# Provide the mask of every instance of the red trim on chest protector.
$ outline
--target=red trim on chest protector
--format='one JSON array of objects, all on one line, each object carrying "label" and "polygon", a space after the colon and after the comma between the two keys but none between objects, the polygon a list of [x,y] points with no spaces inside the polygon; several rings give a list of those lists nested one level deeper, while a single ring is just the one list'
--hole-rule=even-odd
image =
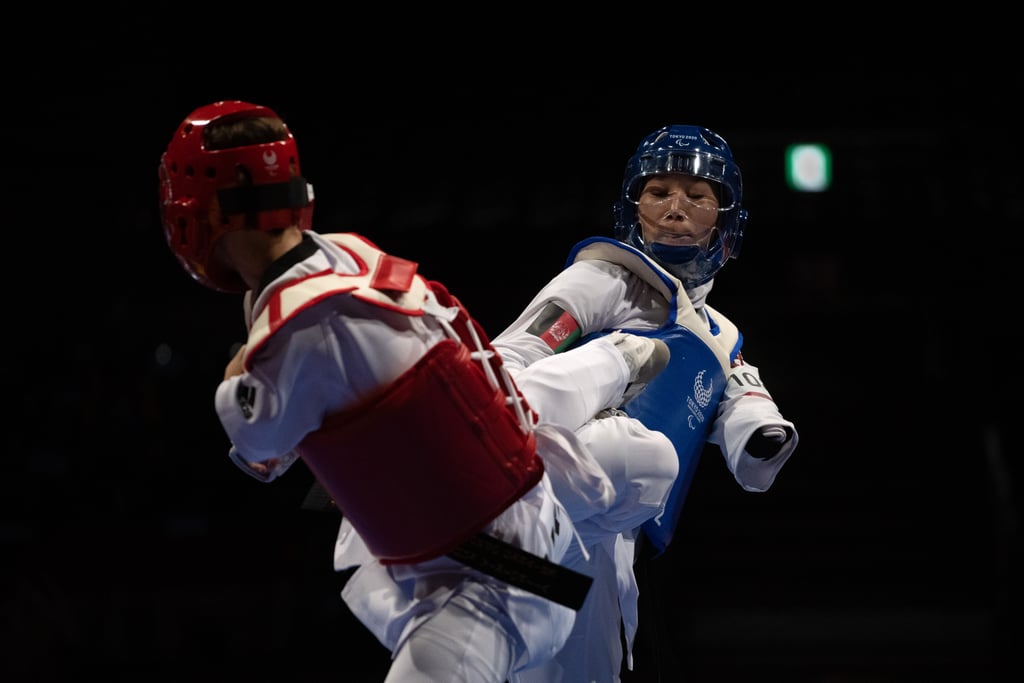
[{"label": "red trim on chest protector", "polygon": [[408,291],[411,287],[417,268],[417,263],[384,253],[380,259],[376,269],[369,284],[370,287],[381,290]]}]

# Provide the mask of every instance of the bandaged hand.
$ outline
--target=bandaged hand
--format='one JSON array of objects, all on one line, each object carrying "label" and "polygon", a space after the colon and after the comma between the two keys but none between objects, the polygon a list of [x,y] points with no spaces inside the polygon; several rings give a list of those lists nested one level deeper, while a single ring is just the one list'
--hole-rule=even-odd
[{"label": "bandaged hand", "polygon": [[780,425],[767,425],[759,428],[753,433],[747,443],[745,450],[754,458],[764,460],[770,459],[779,453],[783,446],[792,437],[792,431],[787,427]]}]

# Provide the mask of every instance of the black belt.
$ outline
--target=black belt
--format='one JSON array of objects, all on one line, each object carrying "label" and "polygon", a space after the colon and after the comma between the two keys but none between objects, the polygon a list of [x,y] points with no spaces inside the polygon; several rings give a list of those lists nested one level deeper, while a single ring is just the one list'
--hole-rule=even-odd
[{"label": "black belt", "polygon": [[592,583],[592,578],[540,557],[486,534],[480,533],[447,554],[474,569],[575,610],[581,607]]},{"label": "black belt", "polygon": [[[447,554],[452,558],[474,569],[577,611],[581,607],[592,583],[593,578],[540,557],[481,532]],[[302,509],[323,511],[328,510],[339,511],[321,485],[315,481],[302,504]]]}]

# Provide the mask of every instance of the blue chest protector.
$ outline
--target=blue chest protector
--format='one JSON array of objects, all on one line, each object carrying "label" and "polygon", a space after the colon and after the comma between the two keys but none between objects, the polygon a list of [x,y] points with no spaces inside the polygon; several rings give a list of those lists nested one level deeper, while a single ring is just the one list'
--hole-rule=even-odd
[{"label": "blue chest protector", "polygon": [[[631,417],[638,419],[647,427],[666,434],[675,447],[680,467],[662,514],[646,522],[641,529],[661,553],[671,541],[701,454],[725,388],[731,361],[739,351],[743,339],[735,326],[721,315],[705,306],[711,323],[710,327],[694,309],[679,281],[633,247],[609,238],[593,237],[576,244],[567,263],[591,259],[613,262],[630,270],[662,294],[668,304],[668,320],[655,330],[616,328],[637,335],[659,338],[668,345],[671,355],[668,365],[639,395],[621,408]],[[580,339],[579,344],[614,330],[592,332]]]}]

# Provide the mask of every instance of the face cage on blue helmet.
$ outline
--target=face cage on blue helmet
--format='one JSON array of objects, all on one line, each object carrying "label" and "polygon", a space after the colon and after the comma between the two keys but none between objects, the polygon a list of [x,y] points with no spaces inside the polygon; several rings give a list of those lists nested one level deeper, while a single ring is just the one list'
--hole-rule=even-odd
[{"label": "face cage on blue helmet", "polygon": [[656,243],[648,243],[643,240],[641,226],[636,221],[628,231],[616,230],[616,238],[642,251],[682,282],[685,288],[695,287],[710,281],[730,258],[737,258],[742,237],[742,225],[746,220],[746,211],[741,209],[729,212],[735,214],[728,222],[736,224],[737,228],[726,231],[721,228],[716,228],[715,235],[708,247],[667,245]]},{"label": "face cage on blue helmet", "polygon": [[[635,155],[628,164],[622,199],[614,204],[615,223],[614,230],[617,239],[642,251],[680,280],[685,287],[694,287],[710,281],[730,258],[738,258],[747,214],[740,206],[742,191],[740,172],[733,162],[714,155],[695,151],[681,151],[661,149]],[[721,202],[727,205],[720,209],[714,236],[707,247],[689,246],[675,246],[645,243],[637,215],[637,203],[645,178],[672,173],[686,174],[711,180],[722,190]]]}]

